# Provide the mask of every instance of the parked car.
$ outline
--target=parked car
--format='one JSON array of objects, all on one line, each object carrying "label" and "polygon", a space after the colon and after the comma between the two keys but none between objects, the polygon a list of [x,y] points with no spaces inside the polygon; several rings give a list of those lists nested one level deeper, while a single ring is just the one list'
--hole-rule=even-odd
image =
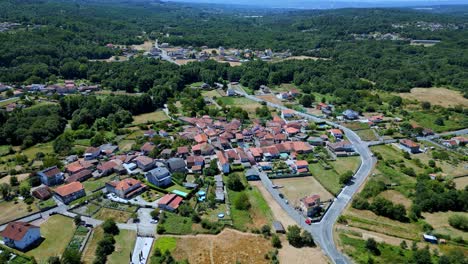
[{"label": "parked car", "polygon": [[151,220],[150,223],[153,224],[157,224],[158,222],[158,220]]},{"label": "parked car", "polygon": [[309,216],[308,218],[306,218],[305,222],[306,224],[311,225],[312,224],[312,220]]}]

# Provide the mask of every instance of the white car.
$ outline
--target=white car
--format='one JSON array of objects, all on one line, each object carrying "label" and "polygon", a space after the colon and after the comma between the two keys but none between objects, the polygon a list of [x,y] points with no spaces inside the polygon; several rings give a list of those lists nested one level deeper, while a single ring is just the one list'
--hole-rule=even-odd
[{"label": "white car", "polygon": [[158,222],[158,220],[151,220],[150,223],[153,224],[157,224]]}]

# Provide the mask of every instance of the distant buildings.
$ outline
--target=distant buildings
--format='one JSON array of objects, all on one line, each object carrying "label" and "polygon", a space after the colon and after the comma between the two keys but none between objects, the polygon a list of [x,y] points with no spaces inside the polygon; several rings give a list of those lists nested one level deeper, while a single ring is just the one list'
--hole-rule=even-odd
[{"label": "distant buildings", "polygon": [[401,139],[399,143],[402,148],[410,153],[415,154],[420,152],[420,145],[416,143],[411,140],[407,139]]},{"label": "distant buildings", "polygon": [[127,199],[142,192],[146,189],[146,185],[143,184],[138,180],[132,178],[128,178],[120,181],[113,181],[106,183],[105,187],[108,192],[116,194],[119,198]]}]

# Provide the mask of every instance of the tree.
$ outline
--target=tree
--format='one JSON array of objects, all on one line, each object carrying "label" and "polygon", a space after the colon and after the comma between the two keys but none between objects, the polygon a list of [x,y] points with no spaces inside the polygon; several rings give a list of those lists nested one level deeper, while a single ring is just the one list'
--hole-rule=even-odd
[{"label": "tree", "polygon": [[268,225],[263,225],[261,228],[261,233],[265,236],[270,236],[271,234],[271,227]]},{"label": "tree", "polygon": [[314,96],[309,94],[306,94],[301,97],[300,102],[304,107],[311,107],[314,100],[315,100]]},{"label": "tree", "polygon": [[19,182],[16,176],[12,175],[11,177],[10,175],[10,185],[13,186],[18,186],[19,184]]},{"label": "tree", "polygon": [[444,119],[441,117],[439,117],[435,119],[434,124],[438,125],[439,126],[444,126],[445,124]]},{"label": "tree", "polygon": [[243,192],[242,191],[234,200],[234,205],[236,209],[241,210],[246,210],[250,209],[251,205],[251,204],[247,195]]},{"label": "tree", "polygon": [[422,101],[424,102],[421,102],[421,106],[423,110],[430,110],[431,108],[431,103],[426,101]]},{"label": "tree", "polygon": [[408,248],[407,244],[405,240],[402,240],[401,244],[400,242],[400,247],[403,249],[407,249]]},{"label": "tree", "polygon": [[63,254],[61,259],[61,263],[68,264],[81,264],[81,253],[76,249],[67,248]]},{"label": "tree", "polygon": [[11,186],[7,183],[3,183],[1,184],[0,185],[0,191],[2,195],[3,199],[7,200],[11,191]]},{"label": "tree", "polygon": [[233,174],[228,177],[228,179],[226,185],[229,189],[237,192],[241,191],[245,189],[245,187],[240,178],[238,174]]},{"label": "tree", "polygon": [[272,246],[276,248],[282,248],[281,240],[280,239],[278,235],[277,234],[273,234],[272,237]]},{"label": "tree", "polygon": [[431,160],[428,161],[428,165],[433,168],[436,167],[436,162],[435,161],[431,159]]},{"label": "tree", "polygon": [[314,247],[315,245],[315,243],[311,234],[311,233],[305,230],[304,229],[301,236],[302,244],[305,246]]},{"label": "tree", "polygon": [[349,182],[353,177],[353,172],[349,170],[345,172],[346,173],[341,174],[339,180],[340,184],[344,185],[348,183],[349,183]]},{"label": "tree", "polygon": [[448,220],[450,225],[455,228],[463,231],[468,232],[468,217],[465,216],[460,214],[453,214],[455,215],[451,215]]},{"label": "tree", "polygon": [[74,218],[74,222],[76,226],[79,226],[81,223],[81,216],[77,214]]},{"label": "tree", "polygon": [[48,258],[47,263],[50,264],[61,264],[60,258],[57,256],[52,256]]},{"label": "tree", "polygon": [[374,238],[370,238],[366,240],[365,247],[368,250],[373,254],[375,255],[379,255],[380,253],[379,248],[378,250],[378,245]]},{"label": "tree", "polygon": [[290,244],[295,247],[301,247],[302,245],[302,241],[301,232],[300,228],[296,225],[291,225],[293,226],[288,226],[287,231],[287,239]]},{"label": "tree", "polygon": [[150,214],[153,219],[157,219],[159,218],[160,210],[159,208],[154,208],[156,209],[152,210]]},{"label": "tree", "polygon": [[119,234],[119,229],[117,225],[113,219],[109,219],[103,222],[102,227],[105,233],[115,235]]}]

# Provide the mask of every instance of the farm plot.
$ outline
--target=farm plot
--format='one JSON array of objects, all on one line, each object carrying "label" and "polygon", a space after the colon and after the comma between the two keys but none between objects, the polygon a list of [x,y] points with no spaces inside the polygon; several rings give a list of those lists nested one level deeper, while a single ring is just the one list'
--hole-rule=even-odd
[{"label": "farm plot", "polygon": [[273,183],[282,187],[278,190],[284,194],[291,204],[295,206],[299,205],[299,200],[304,197],[311,195],[316,194],[320,195],[321,200],[325,201],[326,200],[333,199],[333,195],[328,192],[315,178],[310,176],[306,177],[290,178],[281,179],[277,179],[273,180]]}]

